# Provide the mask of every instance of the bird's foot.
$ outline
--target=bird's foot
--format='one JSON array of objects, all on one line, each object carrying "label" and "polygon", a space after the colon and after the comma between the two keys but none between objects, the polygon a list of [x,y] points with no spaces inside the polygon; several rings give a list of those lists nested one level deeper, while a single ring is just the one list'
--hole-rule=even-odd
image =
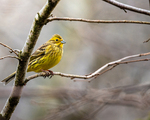
[{"label": "bird's foot", "polygon": [[45,76],[43,76],[44,78],[49,77],[49,79],[52,78],[53,74],[54,76],[53,71],[49,70],[45,70],[41,69],[41,71],[45,73]]}]

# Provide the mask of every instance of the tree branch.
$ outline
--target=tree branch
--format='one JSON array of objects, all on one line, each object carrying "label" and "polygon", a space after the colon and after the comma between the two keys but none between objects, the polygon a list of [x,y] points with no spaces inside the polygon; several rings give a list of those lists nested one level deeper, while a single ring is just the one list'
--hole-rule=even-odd
[{"label": "tree branch", "polygon": [[102,0],[113,5],[120,8],[121,9],[125,10],[129,10],[135,12],[146,15],[149,15],[150,17],[150,11],[148,10],[143,9],[132,6],[125,4],[122,3],[115,0]]},{"label": "tree branch", "polygon": [[[82,81],[89,82],[98,76],[103,74],[107,72],[112,69],[118,65],[122,64],[126,64],[136,62],[146,61],[150,61],[150,59],[147,58],[145,59],[132,60],[126,61],[124,61],[128,59],[135,58],[145,56],[150,55],[150,52],[146,53],[138,54],[135,55],[127,56],[118,60],[110,62],[99,68],[99,69],[92,73],[88,75],[77,75],[69,74],[58,72],[53,72],[53,75],[59,75],[59,76],[73,79],[77,78],[80,80],[73,80],[76,81]],[[24,82],[24,84],[25,84],[31,80],[38,77],[42,76],[46,76],[47,73],[41,72],[42,73],[35,74],[26,78]],[[90,80],[85,80],[85,79],[89,79]],[[48,74],[51,75],[51,73]]]},{"label": "tree branch", "polygon": [[9,120],[12,114],[16,107],[19,102],[21,95],[23,87],[23,83],[25,76],[28,63],[28,61],[33,49],[38,38],[42,28],[44,26],[47,19],[52,11],[55,7],[59,1],[60,0],[48,0],[47,2],[41,10],[36,15],[30,30],[28,37],[24,46],[22,52],[20,52],[19,56],[22,60],[23,61],[19,61],[19,63],[15,80],[15,85],[14,85],[11,93],[4,107],[1,112],[2,116],[7,120]]},{"label": "tree branch", "polygon": [[13,51],[17,56],[19,56],[17,52],[7,45],[1,42],[0,41],[0,45],[1,45],[8,48],[12,54]]},{"label": "tree branch", "polygon": [[21,59],[19,57],[7,55],[8,56],[1,57],[0,60],[7,58],[15,58],[19,60]]},{"label": "tree branch", "polygon": [[49,19],[48,17],[46,24],[49,22],[54,21],[77,21],[81,22],[94,23],[125,23],[140,24],[146,24],[150,25],[150,22],[146,21],[142,21],[128,20],[92,20],[80,18],[76,18],[62,17],[50,17]]},{"label": "tree branch", "polygon": [[150,41],[150,38],[145,41],[142,43],[146,43]]}]

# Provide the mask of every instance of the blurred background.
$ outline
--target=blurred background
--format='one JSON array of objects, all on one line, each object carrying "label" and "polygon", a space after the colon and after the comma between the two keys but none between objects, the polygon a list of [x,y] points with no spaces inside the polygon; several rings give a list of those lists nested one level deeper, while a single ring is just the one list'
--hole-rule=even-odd
[{"label": "blurred background", "polygon": [[[56,71],[73,74],[83,75],[91,73],[107,63],[130,55],[142,53],[150,51],[150,42],[146,43],[142,42],[150,38],[150,29],[149,25],[127,24],[107,24],[87,23],[63,21],[53,21],[44,26],[34,49],[35,50],[42,44],[52,37],[53,34],[60,34],[67,43],[64,45],[64,54],[62,60],[58,65],[51,69],[52,71]],[[79,104],[84,107],[78,111],[78,108],[73,108],[67,111],[63,111],[64,107],[69,106],[78,100],[82,98],[84,94],[83,94],[77,90],[85,90],[92,89],[99,90],[103,88],[117,87],[118,86],[139,84],[148,83],[150,76],[150,69],[149,62],[140,62],[136,63],[128,64],[118,66],[112,70],[98,77],[90,83],[86,82],[74,82],[70,79],[57,76],[52,77],[52,79],[40,77],[30,81],[24,88],[22,97],[15,111],[12,116],[11,120],[47,120],[51,119],[64,120],[80,120],[93,111],[97,110],[97,106],[91,104],[90,102],[86,104]],[[27,37],[35,15],[42,8],[46,1],[47,0],[12,0],[0,0],[0,41],[14,49],[22,49]],[[150,21],[150,17],[148,16],[128,11],[128,9],[126,14],[123,10],[113,6],[100,0],[61,0],[52,13],[54,16],[61,17],[68,17],[92,19],[105,20],[137,20]],[[133,120],[142,119],[148,116],[149,111],[123,106],[110,106],[100,112],[96,112],[92,117],[93,120],[99,120],[99,118],[106,120]],[[0,61],[0,81],[6,77],[11,73],[15,71],[18,63],[16,59],[7,58]],[[0,109],[1,111],[10,93],[13,83],[12,82],[6,86],[0,85]],[[119,0],[121,2],[141,8],[149,10],[149,0]],[[2,57],[10,54],[8,49],[0,45],[0,57]],[[68,93],[70,89],[75,91],[71,93],[78,95],[74,98],[70,93],[64,94],[67,90]],[[27,76],[34,74],[34,72],[27,73]],[[61,114],[57,114],[60,107]]]}]

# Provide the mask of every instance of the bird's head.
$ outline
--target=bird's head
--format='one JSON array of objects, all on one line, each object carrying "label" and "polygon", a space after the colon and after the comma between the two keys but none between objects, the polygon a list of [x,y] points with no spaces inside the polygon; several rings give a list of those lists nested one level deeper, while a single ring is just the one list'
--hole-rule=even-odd
[{"label": "bird's head", "polygon": [[66,43],[60,35],[56,34],[54,34],[50,40],[50,42],[57,46],[62,48],[64,46],[62,45]]}]

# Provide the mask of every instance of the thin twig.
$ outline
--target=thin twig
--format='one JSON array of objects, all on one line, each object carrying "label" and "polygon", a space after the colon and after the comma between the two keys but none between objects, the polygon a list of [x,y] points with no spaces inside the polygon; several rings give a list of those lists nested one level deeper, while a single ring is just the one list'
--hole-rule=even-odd
[{"label": "thin twig", "polygon": [[7,55],[8,56],[1,57],[0,60],[4,59],[5,58],[15,58],[19,60],[21,60],[19,58],[15,56]]},{"label": "thin twig", "polygon": [[150,41],[150,37],[149,39],[143,42],[144,43],[146,43]]},{"label": "thin twig", "polygon": [[8,48],[9,50],[10,48],[10,52],[14,52],[17,56],[19,56],[17,52],[7,45],[3,43],[0,42],[1,45]]},{"label": "thin twig", "polygon": [[57,21],[55,20],[60,21],[77,21],[91,23],[125,23],[140,24],[146,24],[150,25],[150,22],[146,21],[142,21],[128,20],[92,20],[80,18],[76,18],[64,17],[51,17],[47,19],[47,23],[53,21]]},{"label": "thin twig", "polygon": [[115,63],[118,64],[126,64],[136,62],[146,61],[150,61],[150,59],[146,58],[147,59],[140,59],[136,60],[126,61]]},{"label": "thin twig", "polygon": [[143,9],[132,6],[119,2],[115,0],[102,0],[104,1],[111,4],[124,10],[128,10],[142,14],[149,15],[150,17],[150,11],[148,10]]},{"label": "thin twig", "polygon": [[146,53],[138,54],[135,55],[127,56],[118,60],[111,62],[107,64],[106,64],[91,74],[92,75],[87,76],[86,80],[87,79],[94,77],[96,77],[94,76],[100,73],[100,72],[106,68],[115,64],[117,64],[122,61],[133,58],[144,56],[150,55],[150,52]]},{"label": "thin twig", "polygon": [[[125,60],[133,58],[145,56],[150,55],[150,52],[146,53],[138,54],[135,55],[127,56],[118,60],[110,62],[101,67],[97,70],[91,74],[87,75],[79,75],[69,74],[58,72],[53,72],[54,75],[58,75],[62,77],[65,77],[73,79],[75,78],[82,79],[80,80],[74,80],[77,81],[85,81],[89,82],[94,78],[107,72],[117,66],[117,65],[130,63],[137,62],[146,61],[150,61],[150,59],[146,58],[148,59],[143,59],[133,60],[125,61]],[[42,76],[44,76],[47,74],[43,72],[40,73],[36,74],[35,74],[25,79],[24,84],[25,84],[32,79]],[[91,79],[89,80],[84,80],[86,79]]]},{"label": "thin twig", "polygon": [[[88,82],[90,82],[96,78],[96,77],[105,73],[109,71],[110,70],[111,70],[115,67],[120,64],[126,64],[136,62],[146,61],[150,61],[150,59],[146,59],[148,58],[144,59],[135,60],[127,61],[117,62],[109,65],[112,66],[108,68],[97,74],[95,74],[95,75],[92,79],[88,80]],[[86,80],[81,79],[79,80],[74,80],[74,82],[79,81],[84,81]],[[86,81],[86,82],[87,82],[87,81]]]},{"label": "thin twig", "polygon": [[[95,74],[95,76],[93,78],[89,79],[87,80],[89,81],[82,79],[77,79],[73,80],[74,82],[79,81],[81,81],[90,82],[96,78],[97,78],[97,76],[101,75],[107,72],[117,66],[119,64],[114,64],[114,65],[106,69],[99,73]],[[86,76],[87,76],[87,75],[86,74]]]},{"label": "thin twig", "polygon": [[[117,66],[117,64],[115,64],[113,65],[107,69],[103,71],[96,75],[95,76],[94,78],[95,78],[100,75],[101,75],[111,70]],[[93,79],[92,78],[89,82],[93,80],[95,79]]]}]

